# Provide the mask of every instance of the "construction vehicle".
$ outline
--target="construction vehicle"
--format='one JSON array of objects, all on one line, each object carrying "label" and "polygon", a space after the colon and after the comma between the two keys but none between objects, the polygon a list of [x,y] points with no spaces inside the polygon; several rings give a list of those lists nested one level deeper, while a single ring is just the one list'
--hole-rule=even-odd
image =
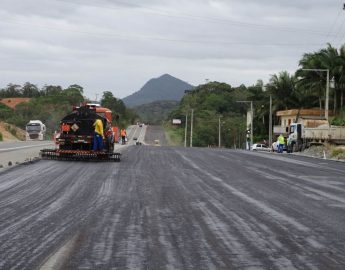
[{"label": "construction vehicle", "polygon": [[328,124],[328,121],[324,120],[308,120],[304,124],[300,123],[292,123],[289,128],[288,142],[290,143],[290,147],[292,151],[301,151],[307,148],[311,145],[328,143],[339,144],[345,144],[345,126],[333,126]]},{"label": "construction vehicle", "polygon": [[[42,149],[40,154],[43,159],[70,160],[113,161],[120,161],[120,153],[114,152],[114,144],[117,137],[117,127],[112,127],[112,112],[108,109],[96,104],[85,104],[79,107],[74,107],[72,112],[64,117],[60,122],[59,131],[55,134],[54,138],[56,146],[55,149]],[[104,130],[103,147],[103,151],[93,151],[94,131],[94,127],[93,125],[96,119],[102,120]]]},{"label": "construction vehicle", "polygon": [[35,140],[44,140],[44,136],[46,132],[46,126],[39,120],[30,120],[29,123],[26,124],[26,141]]}]

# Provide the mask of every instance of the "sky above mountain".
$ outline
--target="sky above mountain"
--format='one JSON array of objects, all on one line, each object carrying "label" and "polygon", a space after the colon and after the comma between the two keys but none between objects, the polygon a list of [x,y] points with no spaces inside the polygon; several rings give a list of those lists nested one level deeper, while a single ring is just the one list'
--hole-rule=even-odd
[{"label": "sky above mountain", "polygon": [[261,78],[267,83],[270,76],[283,70],[294,72],[303,53],[317,51],[329,42],[336,47],[345,42],[345,12],[343,8],[343,1],[303,0],[280,1],[274,0],[191,0],[187,1],[177,0],[37,0],[1,0],[0,7],[0,89],[11,83],[23,84],[28,81],[41,87],[45,84],[58,84],[64,87],[76,83],[84,87],[85,94],[91,98],[99,97],[103,91],[112,91],[116,97],[125,97],[140,89],[148,79],[168,73],[193,85],[201,84],[208,80],[225,82],[235,86],[242,84],[251,85]]}]

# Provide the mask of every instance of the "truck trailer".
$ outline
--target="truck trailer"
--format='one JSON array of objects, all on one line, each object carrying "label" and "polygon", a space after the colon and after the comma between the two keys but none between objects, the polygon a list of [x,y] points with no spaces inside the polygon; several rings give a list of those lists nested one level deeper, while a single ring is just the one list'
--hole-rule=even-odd
[{"label": "truck trailer", "polygon": [[301,151],[313,144],[315,145],[320,144],[328,143],[337,144],[345,144],[345,126],[337,126],[329,125],[327,121],[323,121],[318,123],[314,121],[314,124],[306,123],[307,124],[296,123],[292,123],[289,128],[288,140],[288,145],[292,151]]}]

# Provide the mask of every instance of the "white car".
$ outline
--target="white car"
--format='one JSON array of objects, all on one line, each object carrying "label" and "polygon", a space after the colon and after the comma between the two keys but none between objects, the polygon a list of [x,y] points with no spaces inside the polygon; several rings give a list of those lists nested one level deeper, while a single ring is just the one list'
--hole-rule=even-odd
[{"label": "white car", "polygon": [[271,150],[267,145],[263,144],[255,143],[257,144],[253,144],[251,148],[252,151],[265,151],[270,152]]}]

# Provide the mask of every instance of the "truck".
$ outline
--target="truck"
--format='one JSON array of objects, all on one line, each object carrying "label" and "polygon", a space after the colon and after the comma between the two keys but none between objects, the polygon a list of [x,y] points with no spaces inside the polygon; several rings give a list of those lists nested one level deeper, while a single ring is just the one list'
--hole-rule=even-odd
[{"label": "truck", "polygon": [[[112,127],[112,111],[99,105],[91,104],[84,104],[77,107],[73,107],[72,112],[62,118],[59,124],[59,129],[55,135],[54,138],[56,146],[55,149],[42,149],[40,154],[43,159],[65,160],[98,161],[120,161],[120,153],[115,153],[114,148],[114,144],[117,137],[117,127]],[[103,124],[103,131],[104,135],[103,142],[103,149],[95,151],[93,149],[93,145],[95,137],[94,126],[96,119],[100,119]]]},{"label": "truck", "polygon": [[303,124],[301,123],[292,123],[289,128],[288,140],[288,147],[293,151],[301,151],[310,146],[314,144],[322,144],[326,143],[339,144],[345,144],[345,126],[337,126],[329,125],[327,120],[312,120]]},{"label": "truck", "polygon": [[44,140],[44,138],[46,131],[46,126],[39,120],[30,120],[26,125],[26,141],[37,140]]}]

